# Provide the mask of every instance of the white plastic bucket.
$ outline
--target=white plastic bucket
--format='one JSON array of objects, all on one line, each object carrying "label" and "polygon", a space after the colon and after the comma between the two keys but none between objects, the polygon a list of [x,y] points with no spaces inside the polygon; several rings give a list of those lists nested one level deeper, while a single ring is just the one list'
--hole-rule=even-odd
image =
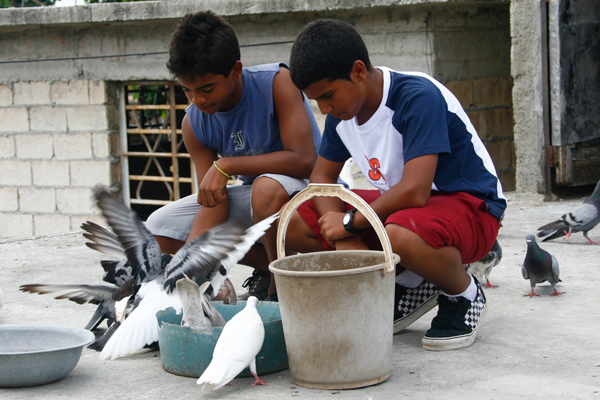
[{"label": "white plastic bucket", "polygon": [[[277,238],[279,259],[270,264],[269,268],[275,276],[284,334],[291,373],[295,383],[304,387],[323,389],[345,389],[369,386],[386,380],[390,374],[393,336],[394,267],[399,261],[399,256],[393,253],[382,223],[367,204],[360,198],[340,185],[321,185],[311,184],[308,188],[296,195],[283,212],[280,220]],[[384,251],[334,251],[313,253],[284,257],[285,233],[291,216],[301,203],[315,196],[336,196],[351,204],[367,217],[379,235]]]}]

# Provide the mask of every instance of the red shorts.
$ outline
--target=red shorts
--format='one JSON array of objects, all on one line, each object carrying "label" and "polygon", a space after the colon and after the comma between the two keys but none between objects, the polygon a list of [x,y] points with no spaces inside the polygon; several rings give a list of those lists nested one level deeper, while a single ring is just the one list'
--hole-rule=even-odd
[{"label": "red shorts", "polygon": [[[461,192],[449,193],[432,192],[430,197],[425,207],[405,209],[396,212],[388,217],[384,224],[394,223],[411,230],[433,247],[438,249],[447,246],[454,246],[460,251],[463,264],[467,264],[477,261],[487,254],[495,242],[500,226],[499,220],[487,212],[487,207],[484,201],[466,193]],[[326,250],[334,250],[324,239],[320,231],[318,220],[320,216],[314,206],[312,200],[308,200],[298,208],[298,212],[322,243]],[[359,235],[371,249],[381,249],[381,244],[375,232],[371,227]],[[352,190],[369,204],[380,196],[380,192],[376,190]],[[353,208],[350,204],[345,204],[346,210]]]}]

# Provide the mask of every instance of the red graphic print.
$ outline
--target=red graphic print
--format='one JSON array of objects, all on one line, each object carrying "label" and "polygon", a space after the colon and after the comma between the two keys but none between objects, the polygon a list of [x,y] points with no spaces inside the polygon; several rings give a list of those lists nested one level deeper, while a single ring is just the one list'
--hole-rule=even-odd
[{"label": "red graphic print", "polygon": [[369,170],[368,175],[371,180],[376,181],[383,179],[386,183],[387,181],[379,169],[381,166],[379,160],[376,158],[369,159],[369,158],[365,156],[368,162],[371,169]]}]

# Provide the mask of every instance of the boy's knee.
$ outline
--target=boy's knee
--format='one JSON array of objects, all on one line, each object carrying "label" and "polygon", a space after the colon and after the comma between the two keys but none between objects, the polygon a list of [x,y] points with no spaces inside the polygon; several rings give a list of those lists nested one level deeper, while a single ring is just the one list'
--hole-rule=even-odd
[{"label": "boy's knee", "polygon": [[280,209],[282,205],[289,201],[289,196],[281,184],[275,180],[267,177],[263,177],[255,180],[252,187],[252,206],[255,214],[261,210],[268,210],[274,213]]}]

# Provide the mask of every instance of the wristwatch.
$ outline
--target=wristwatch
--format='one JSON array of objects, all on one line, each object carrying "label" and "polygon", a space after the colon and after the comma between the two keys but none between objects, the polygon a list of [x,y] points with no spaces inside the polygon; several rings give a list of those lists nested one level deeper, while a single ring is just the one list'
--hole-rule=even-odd
[{"label": "wristwatch", "polygon": [[358,234],[364,231],[364,229],[356,229],[352,226],[354,218],[354,215],[357,211],[357,209],[353,209],[346,212],[346,213],[343,218],[342,222],[343,222],[344,229],[348,232],[352,234]]}]

